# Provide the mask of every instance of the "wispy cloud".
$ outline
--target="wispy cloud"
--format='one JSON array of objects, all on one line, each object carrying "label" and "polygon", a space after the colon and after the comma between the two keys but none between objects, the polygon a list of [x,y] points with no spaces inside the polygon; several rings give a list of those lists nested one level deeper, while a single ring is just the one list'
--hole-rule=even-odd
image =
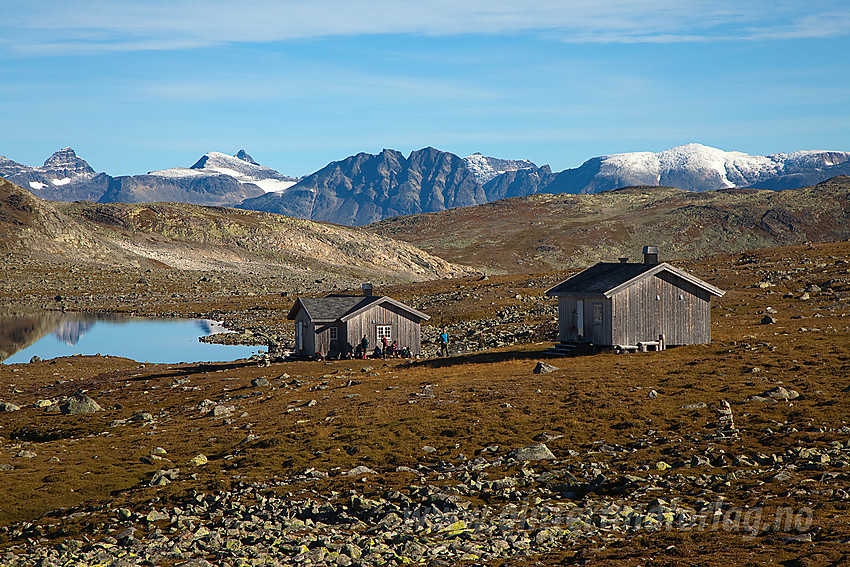
[{"label": "wispy cloud", "polygon": [[80,3],[56,0],[35,0],[5,5],[0,31],[0,49],[20,54],[95,53],[110,51],[173,50],[236,43],[259,43],[324,37],[385,34],[453,35],[462,34],[534,34],[565,42],[656,43],[832,37],[850,34],[850,9],[845,0],[826,0],[816,3],[760,0],[745,2],[730,0],[607,0],[596,2],[578,0],[420,0],[416,2],[377,0],[365,4],[348,0],[245,0],[239,3],[228,0],[94,0]]}]

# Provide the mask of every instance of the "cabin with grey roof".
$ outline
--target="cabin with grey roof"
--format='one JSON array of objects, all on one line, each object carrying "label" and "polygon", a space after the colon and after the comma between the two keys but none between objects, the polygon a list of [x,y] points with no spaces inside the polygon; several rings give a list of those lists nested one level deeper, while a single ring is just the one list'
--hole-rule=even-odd
[{"label": "cabin with grey roof", "polygon": [[619,262],[600,262],[548,290],[545,294],[558,298],[559,326],[557,352],[566,354],[583,344],[627,350],[637,349],[647,345],[660,349],[670,346],[707,343],[711,341],[710,322],[710,303],[712,296],[721,297],[725,292],[682,270],[665,262],[658,262],[658,248],[648,245],[644,250],[644,262],[629,262],[627,258],[621,258]]},{"label": "cabin with grey roof", "polygon": [[389,344],[395,341],[399,349],[408,348],[413,356],[419,356],[421,352],[421,322],[430,319],[428,315],[389,297],[372,295],[372,285],[363,284],[364,294],[359,296],[333,294],[319,298],[298,298],[289,313],[288,318],[296,323],[295,355],[303,357],[314,357],[318,354],[327,357],[343,356],[354,352],[365,335],[371,353],[385,336]]}]

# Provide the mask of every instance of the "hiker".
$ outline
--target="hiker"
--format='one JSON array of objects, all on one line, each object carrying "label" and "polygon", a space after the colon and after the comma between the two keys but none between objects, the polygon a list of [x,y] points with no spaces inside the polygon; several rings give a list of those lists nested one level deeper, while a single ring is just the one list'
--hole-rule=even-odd
[{"label": "hiker", "polygon": [[389,347],[388,355],[393,358],[397,357],[398,355],[398,348],[397,341],[393,341],[391,345]]},{"label": "hiker", "polygon": [[373,355],[373,358],[377,359],[382,358],[383,358],[383,354],[384,354],[379,344],[375,348]]},{"label": "hiker", "polygon": [[444,329],[439,338],[440,340],[440,356],[448,356],[448,342],[449,340],[447,332]]},{"label": "hiker", "polygon": [[369,342],[365,334],[360,341],[360,355],[365,359],[368,355]]},{"label": "hiker", "polygon": [[382,349],[385,356],[387,354],[388,340],[386,336],[381,337],[381,341],[383,349]]}]

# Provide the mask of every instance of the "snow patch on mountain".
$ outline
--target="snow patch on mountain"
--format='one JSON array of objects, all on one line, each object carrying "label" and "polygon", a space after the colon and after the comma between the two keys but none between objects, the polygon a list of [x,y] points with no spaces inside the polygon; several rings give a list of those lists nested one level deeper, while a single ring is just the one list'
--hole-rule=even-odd
[{"label": "snow patch on mountain", "polygon": [[691,143],[656,153],[648,152],[638,152],[608,155],[600,158],[599,177],[614,180],[622,180],[622,185],[639,184],[674,186],[699,191],[735,187],[745,187],[773,177],[812,167],[823,167],[850,160],[850,152],[800,151],[787,154],[782,153],[765,156],[751,155],[741,152],[723,150],[695,143]]},{"label": "snow patch on mountain", "polygon": [[201,157],[198,161],[189,168],[179,167],[149,172],[149,175],[170,178],[180,178],[225,175],[234,179],[241,183],[254,185],[266,192],[279,192],[297,183],[298,179],[283,175],[273,169],[258,164],[244,150],[240,150],[235,157],[219,152],[210,152]]},{"label": "snow patch on mountain", "polygon": [[509,171],[516,171],[522,169],[533,169],[537,167],[534,163],[526,159],[520,160],[512,160],[483,156],[481,153],[477,152],[462,159],[466,165],[478,182],[482,185],[486,183],[495,177]]}]

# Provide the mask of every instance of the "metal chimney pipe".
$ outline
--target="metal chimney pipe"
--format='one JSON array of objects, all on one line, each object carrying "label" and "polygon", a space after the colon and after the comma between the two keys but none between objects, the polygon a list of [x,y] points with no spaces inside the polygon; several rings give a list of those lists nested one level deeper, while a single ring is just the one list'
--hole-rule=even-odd
[{"label": "metal chimney pipe", "polygon": [[644,263],[649,264],[658,264],[658,248],[655,246],[644,246],[642,251],[644,258]]},{"label": "metal chimney pipe", "polygon": [[370,297],[373,295],[373,284],[371,283],[363,283],[361,287],[363,296]]}]

